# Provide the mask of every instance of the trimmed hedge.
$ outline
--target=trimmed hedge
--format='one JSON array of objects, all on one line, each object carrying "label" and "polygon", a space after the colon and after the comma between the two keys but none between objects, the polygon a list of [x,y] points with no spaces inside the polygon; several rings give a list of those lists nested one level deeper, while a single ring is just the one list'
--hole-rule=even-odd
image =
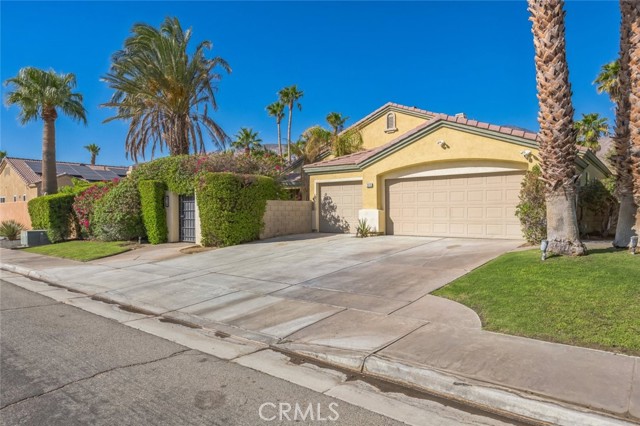
[{"label": "trimmed hedge", "polygon": [[74,222],[73,210],[74,194],[59,193],[35,198],[28,202],[28,209],[32,224],[32,229],[46,229],[49,240],[53,243],[65,240],[70,236]]},{"label": "trimmed hedge", "polygon": [[141,214],[141,209],[140,196],[134,182],[129,179],[124,179],[113,188],[103,197],[98,201],[95,209],[93,218],[94,222],[93,230],[98,240],[108,241],[131,240],[145,235]]},{"label": "trimmed hedge", "polygon": [[262,156],[241,154],[236,154],[229,152],[217,152],[204,155],[182,155],[165,157],[141,164],[135,167],[130,177],[137,182],[144,180],[158,180],[165,183],[169,191],[182,195],[193,195],[195,188],[195,178],[199,173],[210,172],[229,172],[243,174],[250,174],[270,176],[275,178],[281,176],[284,169],[284,162],[279,156],[268,153]]},{"label": "trimmed hedge", "polygon": [[232,173],[205,173],[196,178],[197,194],[197,200],[201,224],[202,242],[203,246],[229,246],[258,239],[261,230],[264,225],[263,220],[267,200],[279,198],[279,185],[275,180],[269,177],[253,175],[240,175]]},{"label": "trimmed hedge", "polygon": [[163,181],[151,180],[141,180],[138,185],[140,196],[142,212],[142,218],[148,240],[153,244],[158,244],[167,242],[168,228],[167,230],[166,215],[164,205],[164,198],[166,187]]}]

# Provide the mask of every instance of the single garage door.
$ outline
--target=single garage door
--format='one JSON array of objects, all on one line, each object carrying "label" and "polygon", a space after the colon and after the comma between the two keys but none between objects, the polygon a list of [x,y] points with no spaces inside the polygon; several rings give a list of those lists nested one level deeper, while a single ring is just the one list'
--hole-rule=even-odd
[{"label": "single garage door", "polygon": [[320,204],[319,208],[320,216],[319,231],[330,233],[355,233],[358,222],[358,212],[362,207],[362,182],[340,182],[340,183],[321,184],[319,193]]},{"label": "single garage door", "polygon": [[426,178],[388,180],[386,189],[387,217],[387,234],[408,235],[519,239],[522,238],[520,225],[515,213],[523,172],[487,174],[456,176],[442,176]]}]

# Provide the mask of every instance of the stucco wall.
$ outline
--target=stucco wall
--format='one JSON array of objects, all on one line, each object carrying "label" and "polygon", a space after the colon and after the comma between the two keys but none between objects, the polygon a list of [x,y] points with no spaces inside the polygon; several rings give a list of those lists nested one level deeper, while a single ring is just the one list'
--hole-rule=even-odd
[{"label": "stucco wall", "polygon": [[[378,161],[361,171],[310,175],[310,200],[314,198],[321,182],[362,179],[363,209],[384,209],[384,198],[385,180],[429,168],[436,169],[458,167],[494,167],[511,168],[515,170],[527,170],[537,164],[538,150],[450,128],[439,128],[400,150]],[[521,153],[524,149],[532,151],[531,161],[526,160]],[[436,143],[443,139],[447,145],[446,150]],[[373,183],[373,188],[367,188],[367,183]]]},{"label": "stucco wall", "polygon": [[407,114],[400,112],[394,112],[396,117],[396,125],[397,131],[386,133],[387,114],[385,114],[360,129],[363,139],[363,145],[364,149],[370,149],[387,143],[395,139],[399,136],[413,129],[426,121],[426,119]]},{"label": "stucco wall", "polygon": [[0,222],[11,219],[15,220],[20,223],[24,225],[27,229],[31,229],[31,221],[28,212],[27,202],[10,202],[6,203],[0,204]]},{"label": "stucco wall", "polygon": [[260,235],[260,239],[270,238],[284,235],[308,233],[312,231],[312,203],[309,201],[294,201],[268,200],[266,210],[263,219],[264,223],[264,227]]}]

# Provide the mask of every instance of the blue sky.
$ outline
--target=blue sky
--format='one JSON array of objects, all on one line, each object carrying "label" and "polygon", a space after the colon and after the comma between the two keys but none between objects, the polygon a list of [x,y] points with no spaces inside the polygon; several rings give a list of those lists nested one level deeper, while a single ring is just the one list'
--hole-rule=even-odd
[{"label": "blue sky", "polygon": [[[0,78],[4,81],[25,65],[76,73],[79,91],[84,94],[89,123],[86,127],[61,116],[57,122],[57,160],[89,162],[89,154],[81,147],[92,142],[102,147],[99,164],[131,164],[125,157],[124,144],[127,122],[101,123],[113,112],[98,106],[109,99],[111,91],[99,78],[108,71],[111,54],[120,48],[134,22],[146,22],[157,26],[167,16],[177,16],[185,27],[193,27],[195,41],[207,39],[214,43],[213,55],[225,58],[234,71],[221,80],[217,97],[219,108],[213,118],[232,136],[242,125],[258,131],[265,142],[276,142],[276,123],[266,115],[265,106],[276,99],[276,92],[285,85],[296,84],[305,92],[302,112],[294,111],[293,130],[294,139],[310,125],[323,124],[327,112],[337,111],[351,117],[351,123],[389,101],[450,114],[465,112],[470,118],[538,130],[532,36],[525,2],[242,2],[0,2],[1,52]],[[605,95],[597,95],[592,83],[601,65],[617,57],[619,12],[617,2],[567,2],[567,44],[574,105],[578,113],[598,112],[613,119],[612,105]],[[22,126],[16,121],[17,109],[1,107],[0,146],[12,156],[40,158],[42,123],[37,122]]]}]

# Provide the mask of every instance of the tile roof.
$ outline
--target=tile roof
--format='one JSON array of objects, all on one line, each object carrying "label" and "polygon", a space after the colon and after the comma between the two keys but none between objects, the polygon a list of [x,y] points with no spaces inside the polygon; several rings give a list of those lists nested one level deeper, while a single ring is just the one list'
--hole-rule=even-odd
[{"label": "tile roof", "polygon": [[388,143],[375,148],[336,158],[311,164],[307,167],[322,167],[346,165],[357,165],[372,157],[378,153],[385,150],[428,127],[440,122],[451,122],[471,127],[475,127],[534,141],[538,141],[537,134],[520,128],[516,128],[508,126],[501,126],[469,119],[463,117],[425,111],[392,103],[388,103],[352,126],[352,127],[364,121],[368,118],[378,113],[383,109],[393,106],[397,108],[421,112],[433,116],[426,122],[403,134]]},{"label": "tile roof", "polygon": [[[56,168],[59,175],[68,175],[90,181],[99,181],[112,179],[126,176],[128,170],[128,166],[89,165],[80,163],[66,162],[56,162]],[[41,181],[42,160],[10,157],[4,157],[3,163],[9,164],[26,184],[31,185]]]}]

